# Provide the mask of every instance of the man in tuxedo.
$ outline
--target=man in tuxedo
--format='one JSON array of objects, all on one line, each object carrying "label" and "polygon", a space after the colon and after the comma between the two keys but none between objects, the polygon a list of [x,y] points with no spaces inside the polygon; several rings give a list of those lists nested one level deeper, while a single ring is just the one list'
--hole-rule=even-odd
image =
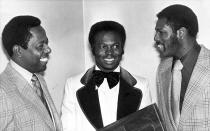
[{"label": "man in tuxedo", "polygon": [[61,131],[62,129],[61,123],[60,119],[48,90],[46,83],[43,77],[40,73],[45,71],[51,50],[48,44],[48,39],[45,32],[44,28],[40,25],[41,21],[37,18],[33,16],[16,16],[8,22],[3,30],[2,39],[3,45],[9,57],[9,62],[5,70],[1,73],[0,78],[0,130],[13,131]]},{"label": "man in tuxedo", "polygon": [[64,131],[94,131],[103,127],[138,110],[151,104],[151,99],[150,92],[148,86],[148,82],[145,78],[132,75],[128,71],[123,68],[119,66],[121,60],[124,53],[124,46],[126,38],[125,28],[120,24],[116,22],[112,21],[101,21],[94,24],[91,28],[89,34],[89,41],[92,53],[95,60],[95,65],[87,70],[87,71],[67,79],[65,89],[65,93],[62,106],[62,115],[61,119],[63,124]]},{"label": "man in tuxedo", "polygon": [[158,102],[159,108],[165,122],[168,131],[208,131],[210,128],[210,51],[202,45],[198,45],[196,38],[198,31],[198,22],[197,17],[193,11],[189,7],[182,5],[172,5],[167,7],[157,14],[158,20],[155,28],[156,32],[154,38],[155,42],[155,46],[160,53],[161,61],[158,68],[157,75],[157,84]]}]

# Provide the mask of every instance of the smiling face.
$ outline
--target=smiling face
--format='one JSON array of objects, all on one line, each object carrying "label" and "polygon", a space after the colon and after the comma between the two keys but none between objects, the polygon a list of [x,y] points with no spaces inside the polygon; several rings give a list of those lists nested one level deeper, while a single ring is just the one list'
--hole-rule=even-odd
[{"label": "smiling face", "polygon": [[26,49],[21,48],[21,66],[23,67],[30,72],[33,73],[41,72],[45,70],[46,69],[46,65],[48,61],[49,57],[49,55],[51,51],[50,47],[48,45],[48,39],[46,35],[45,31],[41,26],[37,26],[30,29],[30,32],[32,35],[28,43],[28,48]]},{"label": "smiling face", "polygon": [[108,31],[104,31],[97,33],[95,36],[94,47],[92,47],[93,55],[94,55],[96,64],[102,71],[107,72],[111,72],[115,69],[116,69],[120,62],[122,58],[123,52],[123,46],[122,41],[120,35],[114,32]]},{"label": "smiling face", "polygon": [[156,31],[154,39],[155,41],[155,46],[159,53],[161,58],[166,57],[172,57],[176,56],[177,52],[178,54],[179,43],[178,39],[176,35],[173,31],[170,25],[167,24],[167,20],[163,18],[162,19],[158,19],[158,21],[157,21],[155,29]]}]

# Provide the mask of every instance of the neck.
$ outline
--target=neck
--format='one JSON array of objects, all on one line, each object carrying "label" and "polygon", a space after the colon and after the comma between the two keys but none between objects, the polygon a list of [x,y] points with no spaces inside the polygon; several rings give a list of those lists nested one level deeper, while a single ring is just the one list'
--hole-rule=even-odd
[{"label": "neck", "polygon": [[189,52],[194,46],[196,44],[198,44],[195,38],[191,38],[189,39],[185,39],[180,42],[180,46],[176,55],[174,56],[179,59]]},{"label": "neck", "polygon": [[31,71],[30,71],[28,67],[28,65],[24,64],[24,63],[21,58],[13,56],[13,57],[10,58],[17,64],[23,68],[31,73],[35,73]]},{"label": "neck", "polygon": [[118,69],[118,65],[116,68],[112,69],[105,69],[100,66],[96,65],[96,68],[100,69],[102,71],[107,73],[115,71],[117,69],[118,71],[117,67]]}]

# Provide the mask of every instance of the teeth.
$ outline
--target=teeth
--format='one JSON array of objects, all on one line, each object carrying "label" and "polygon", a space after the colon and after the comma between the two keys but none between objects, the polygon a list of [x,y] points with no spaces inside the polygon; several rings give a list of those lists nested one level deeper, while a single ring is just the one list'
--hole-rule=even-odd
[{"label": "teeth", "polygon": [[159,49],[159,50],[163,51],[164,50],[164,46],[162,44],[158,44],[157,46]]},{"label": "teeth", "polygon": [[110,58],[112,59],[103,59],[106,61],[110,62],[114,60],[114,58]]},{"label": "teeth", "polygon": [[40,61],[45,62],[49,61],[48,60],[48,58],[41,58]]}]

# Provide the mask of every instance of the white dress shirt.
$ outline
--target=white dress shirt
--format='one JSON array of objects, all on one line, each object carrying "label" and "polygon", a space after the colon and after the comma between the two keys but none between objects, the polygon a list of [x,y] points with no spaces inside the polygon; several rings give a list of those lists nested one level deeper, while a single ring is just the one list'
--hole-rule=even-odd
[{"label": "white dress shirt", "polygon": [[[96,86],[96,89],[98,89],[98,93],[100,105],[102,117],[103,125],[105,126],[110,124],[116,121],[117,119],[117,108],[118,102],[119,86],[119,81],[118,84],[110,90],[107,80],[107,78],[105,78],[103,82],[100,86],[100,88]],[[116,72],[120,72],[120,68],[119,66],[113,71]],[[96,70],[100,70],[96,65],[95,71]]]}]

